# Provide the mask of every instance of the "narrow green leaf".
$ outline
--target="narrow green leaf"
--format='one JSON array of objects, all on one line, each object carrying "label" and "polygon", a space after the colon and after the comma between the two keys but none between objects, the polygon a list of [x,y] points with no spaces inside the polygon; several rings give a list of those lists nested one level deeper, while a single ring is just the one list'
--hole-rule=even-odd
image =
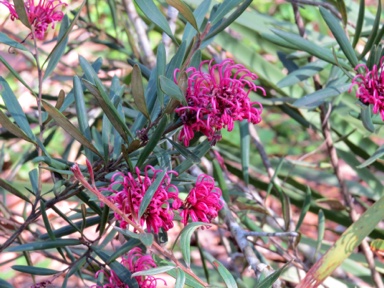
[{"label": "narrow green leaf", "polygon": [[119,227],[114,227],[115,230],[122,234],[134,239],[136,239],[143,243],[146,247],[150,247],[152,244],[154,240],[154,235],[151,233],[142,233],[138,234],[125,229],[123,229]]},{"label": "narrow green leaf", "polygon": [[225,267],[222,263],[216,260],[212,262],[212,264],[214,267],[219,273],[228,288],[236,288],[238,287],[236,282],[233,276]]},{"label": "narrow green leaf", "polygon": [[190,243],[192,235],[196,229],[202,226],[209,226],[211,225],[203,222],[191,222],[193,223],[189,223],[186,227],[184,227],[180,234],[180,246],[183,257],[184,260],[188,268],[189,266],[190,268],[191,258],[191,254],[190,256],[191,251],[191,247]]},{"label": "narrow green leaf", "polygon": [[295,231],[299,231],[299,229],[310,207],[311,203],[311,198],[312,198],[311,194],[311,190],[309,186],[307,186],[306,194],[303,205],[301,211],[299,219],[297,223]]},{"label": "narrow green leaf", "polygon": [[162,91],[169,96],[174,99],[175,99],[186,106],[186,101],[185,97],[180,89],[176,83],[169,79],[164,76],[159,76],[160,82],[160,86]]},{"label": "narrow green leaf", "polygon": [[111,255],[107,261],[109,263],[115,260],[119,257],[125,254],[133,248],[139,245],[140,245],[140,240],[132,238],[132,239],[129,240],[121,246]]},{"label": "narrow green leaf", "polygon": [[[200,158],[204,156],[211,148],[210,142],[207,140],[205,140],[197,146],[192,152],[193,153],[198,157]],[[186,171],[187,170],[193,165],[194,165],[193,161],[190,159],[188,159],[184,161],[174,169],[179,175]]]},{"label": "narrow green leaf", "polygon": [[135,0],[136,3],[140,9],[148,19],[156,25],[164,32],[176,43],[178,43],[172,32],[166,19],[162,13],[157,7],[153,1],[143,0]]},{"label": "narrow green leaf", "polygon": [[102,156],[93,145],[64,115],[58,110],[50,104],[44,100],[43,99],[42,104],[46,112],[56,121],[59,126],[60,127],[64,129],[70,135],[78,141],[83,145],[99,156],[101,158],[103,157]]},{"label": "narrow green leaf", "polygon": [[35,137],[30,127],[29,123],[25,114],[23,111],[21,106],[9,85],[3,77],[0,77],[0,94],[1,94],[8,111],[22,131],[31,139],[34,141]]},{"label": "narrow green leaf", "polygon": [[62,272],[60,271],[59,271],[51,269],[39,267],[34,267],[22,265],[15,265],[11,266],[12,269],[17,271],[33,275],[52,275],[57,274]]},{"label": "narrow green leaf", "polygon": [[[201,4],[197,7],[193,13],[197,23],[197,27],[203,31],[203,27],[201,27],[205,19],[205,17],[209,9],[211,4],[211,0],[206,0],[201,2]],[[192,25],[188,23],[185,28],[183,34],[182,39],[183,43],[184,41],[189,45],[193,38],[197,33],[198,30],[192,27]]]},{"label": "narrow green leaf", "polygon": [[76,239],[58,239],[54,240],[41,242],[34,242],[20,245],[7,248],[5,251],[8,252],[19,252],[30,251],[43,250],[61,247],[72,246],[81,245],[82,243],[80,240]]},{"label": "narrow green leaf", "polygon": [[273,285],[280,276],[283,273],[290,263],[291,262],[288,262],[282,267],[278,270],[269,275],[264,279],[257,285],[257,288],[268,288],[273,287]]},{"label": "narrow green leaf", "polygon": [[46,210],[45,202],[42,200],[40,200],[40,209],[42,216],[45,228],[46,228],[48,236],[49,235],[50,240],[55,240],[56,238],[54,234],[50,223],[47,215]]},{"label": "narrow green leaf", "polygon": [[162,42],[158,45],[157,50],[157,59],[156,66],[158,78],[157,79],[157,99],[160,104],[161,107],[165,106],[164,105],[164,93],[161,89],[160,82],[160,76],[164,76],[165,75],[166,67],[166,53],[164,44]]},{"label": "narrow green leaf", "polygon": [[372,117],[372,105],[368,105],[370,106],[362,106],[361,109],[361,118],[363,126],[369,131],[373,133],[374,131],[375,133],[375,128],[373,124]]},{"label": "narrow green leaf", "polygon": [[140,205],[138,217],[141,218],[149,205],[155,193],[158,189],[161,184],[162,184],[163,180],[164,177],[167,172],[167,169],[164,169],[162,172],[157,175],[155,180],[150,186],[146,192],[144,196]]},{"label": "narrow green leaf", "polygon": [[378,29],[379,29],[381,14],[382,7],[381,6],[381,1],[378,1],[378,7],[373,26],[368,38],[367,43],[366,43],[362,52],[359,56],[359,60],[362,60],[364,57],[371,49],[374,44],[376,37]]},{"label": "narrow green leaf", "polygon": [[3,127],[16,136],[28,142],[34,143],[35,145],[35,142],[31,139],[16,125],[0,110],[0,122]]},{"label": "narrow green leaf", "polygon": [[5,280],[0,278],[0,287],[3,288],[14,288],[14,286],[13,286]]},{"label": "narrow green leaf", "polygon": [[8,37],[5,33],[1,32],[0,33],[0,43],[2,43],[6,45],[8,45],[17,49],[25,51],[30,51],[24,45]]},{"label": "narrow green leaf", "polygon": [[243,179],[246,185],[249,185],[249,169],[250,149],[250,137],[249,133],[248,120],[244,120],[240,122],[240,142],[241,162],[243,174]]},{"label": "narrow green leaf", "polygon": [[243,0],[226,0],[219,4],[217,8],[214,12],[211,13],[209,20],[212,24],[213,25],[222,20],[225,16],[228,13],[234,8],[238,6],[242,1]]},{"label": "narrow green leaf", "polygon": [[271,29],[271,31],[288,42],[292,44],[299,49],[304,51],[321,59],[325,61],[333,64],[337,66],[341,65],[344,69],[351,70],[353,69],[345,61],[340,59],[336,59],[331,51],[302,38],[301,36],[296,34],[275,29]]},{"label": "narrow green leaf", "polygon": [[132,277],[141,276],[149,276],[164,273],[168,271],[172,270],[176,268],[175,266],[170,266],[171,265],[167,266],[162,266],[146,270],[139,271],[132,274]]},{"label": "narrow green leaf", "polygon": [[352,45],[354,47],[356,47],[357,44],[362,30],[364,20],[365,8],[365,0],[360,0],[359,10],[357,22],[356,23],[355,32]]},{"label": "narrow green leaf", "polygon": [[100,224],[99,229],[99,236],[102,237],[109,219],[109,214],[110,208],[106,205],[104,205],[102,212]]},{"label": "narrow green leaf", "polygon": [[140,155],[136,165],[137,167],[141,167],[147,159],[150,154],[156,146],[161,138],[166,127],[168,120],[166,116],[163,116],[163,117],[153,133],[151,137],[146,145],[142,151]]},{"label": "narrow green leaf", "polygon": [[[12,194],[25,201],[32,204],[31,200],[26,196],[23,194],[15,187],[11,184],[5,180],[0,178],[0,187],[8,191]],[[3,121],[2,123],[1,118],[0,116],[0,121],[2,124],[3,126]]]},{"label": "narrow green leaf", "polygon": [[313,108],[318,106],[323,103],[326,99],[333,97],[335,97],[345,92],[349,89],[351,85],[350,83],[340,85],[336,86],[330,86],[325,88],[309,94],[297,100],[292,104],[295,106],[301,108]]},{"label": "narrow green leaf", "polygon": [[186,158],[186,159],[190,159],[193,163],[198,164],[201,162],[200,158],[189,150],[189,149],[183,146],[169,138],[167,138],[168,140],[176,150],[180,152],[180,154]]},{"label": "narrow green leaf", "polygon": [[182,16],[197,30],[195,31],[199,31],[199,29],[195,18],[192,12],[188,6],[183,1],[179,0],[166,0],[167,3],[177,9]]},{"label": "narrow green leaf", "polygon": [[342,50],[353,67],[354,67],[358,64],[358,60],[356,54],[345,33],[343,30],[343,28],[339,25],[339,21],[326,9],[322,7],[320,7],[320,12],[323,18],[327,24],[339,45]]},{"label": "narrow green leaf", "polygon": [[383,145],[378,148],[368,159],[358,166],[356,167],[358,168],[362,168],[367,166],[371,164],[375,161],[380,158],[384,155],[384,145]]},{"label": "narrow green leaf", "polygon": [[19,19],[27,28],[31,29],[31,24],[29,21],[28,16],[26,12],[25,4],[24,0],[14,0],[14,6]]},{"label": "narrow green leaf", "polygon": [[[35,94],[31,87],[28,85],[16,70],[0,55],[0,62],[4,64],[8,70],[9,71],[10,71],[12,75],[20,81],[24,86],[25,87],[33,94]],[[1,37],[1,32],[0,34],[0,39]],[[1,43],[1,39],[0,41]]]},{"label": "narrow green leaf", "polygon": [[38,173],[38,169],[35,168],[29,172],[29,177],[31,185],[32,190],[34,194],[35,194],[37,198],[40,198],[39,193],[42,191],[39,191],[38,184],[38,177],[39,177]]},{"label": "narrow green leaf", "polygon": [[184,271],[180,269],[176,269],[177,271],[177,275],[176,279],[175,288],[184,288],[184,287],[186,280],[186,276]]},{"label": "narrow green leaf", "polygon": [[321,251],[321,248],[325,232],[325,218],[324,214],[322,210],[319,210],[318,215],[318,236],[317,241],[316,250],[313,256],[313,260],[317,258],[317,254]]},{"label": "narrow green leaf", "polygon": [[56,67],[65,51],[68,41],[68,35],[66,32],[69,28],[69,20],[67,15],[65,15],[61,22],[61,24],[58,37],[58,41],[52,52],[49,56],[51,56],[46,69],[45,70],[43,80],[49,77]]},{"label": "narrow green leaf", "polygon": [[213,159],[212,164],[213,162],[214,174],[214,179],[218,181],[220,189],[222,190],[222,195],[225,201],[229,204],[230,202],[230,198],[227,184],[226,183],[222,169],[217,159]]},{"label": "narrow green leaf", "polygon": [[132,93],[134,100],[135,103],[138,109],[146,118],[150,119],[150,116],[148,111],[145,97],[144,93],[144,89],[142,81],[142,76],[140,68],[138,65],[134,65],[132,73],[132,78],[131,82],[132,88]]}]

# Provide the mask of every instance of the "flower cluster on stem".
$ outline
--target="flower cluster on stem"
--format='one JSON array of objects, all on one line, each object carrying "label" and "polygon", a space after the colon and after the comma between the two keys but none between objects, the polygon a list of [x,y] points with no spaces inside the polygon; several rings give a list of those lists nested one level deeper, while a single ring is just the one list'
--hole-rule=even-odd
[{"label": "flower cluster on stem", "polygon": [[373,113],[376,114],[380,113],[382,119],[384,122],[384,75],[383,71],[384,67],[384,57],[382,57],[379,66],[374,64],[371,70],[364,64],[360,64],[356,66],[355,71],[362,70],[364,71],[356,75],[353,79],[351,88],[355,85],[359,86],[356,92],[356,96],[364,105],[372,105]]},{"label": "flower cluster on stem", "polygon": [[[179,107],[174,111],[180,118],[183,123],[183,127],[179,135],[179,140],[183,142],[185,146],[189,146],[190,140],[194,138],[195,132],[201,132],[214,144],[221,139],[221,129],[225,128],[229,131],[233,130],[235,120],[238,121],[246,120],[251,123],[256,124],[261,121],[262,105],[257,102],[251,102],[249,98],[250,91],[261,90],[265,96],[265,90],[252,82],[259,77],[255,73],[251,73],[246,67],[240,64],[235,64],[232,59],[227,59],[218,64],[213,64],[213,60],[209,61],[203,61],[200,65],[198,69],[191,67],[186,70],[188,77],[188,83],[185,97],[188,105]],[[180,71],[175,69],[174,80],[177,84],[177,73]],[[208,65],[208,71],[204,73],[203,68]]]},{"label": "flower cluster on stem", "polygon": [[[29,23],[34,27],[34,36],[32,32],[28,35],[32,38],[35,36],[38,40],[43,40],[47,30],[50,24],[53,30],[55,22],[59,22],[63,19],[64,15],[60,9],[64,6],[68,5],[60,0],[38,0],[38,2],[35,0],[26,0],[25,3],[25,8]],[[0,0],[0,4],[5,5],[8,9],[11,16],[11,20],[19,19],[19,15],[18,15],[14,5],[9,2],[9,0]]]}]

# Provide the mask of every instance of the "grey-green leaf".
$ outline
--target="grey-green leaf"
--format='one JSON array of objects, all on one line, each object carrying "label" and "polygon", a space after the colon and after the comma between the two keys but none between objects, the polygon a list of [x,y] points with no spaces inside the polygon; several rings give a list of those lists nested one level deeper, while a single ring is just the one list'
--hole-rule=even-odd
[{"label": "grey-green leaf", "polygon": [[56,239],[56,240],[40,242],[34,242],[20,245],[11,247],[6,249],[5,251],[8,252],[19,252],[30,251],[43,250],[61,247],[72,246],[81,245],[82,243],[80,240],[76,239]]},{"label": "grey-green leaf", "polygon": [[189,266],[190,268],[191,258],[191,254],[190,256],[191,251],[191,247],[190,243],[193,232],[198,228],[202,226],[209,226],[211,225],[203,222],[192,222],[194,223],[189,223],[181,232],[180,241],[180,245],[183,257],[184,260],[188,268]]},{"label": "grey-green leaf", "polygon": [[39,267],[34,267],[22,265],[15,265],[11,266],[12,269],[17,271],[33,275],[53,275],[59,273],[61,273],[61,271],[59,271],[51,269]]},{"label": "grey-green leaf", "polygon": [[158,78],[160,78],[160,82],[161,90],[166,94],[172,98],[176,99],[177,100],[185,105],[186,105],[186,101],[184,96],[181,90],[176,83],[168,78],[162,75]]}]

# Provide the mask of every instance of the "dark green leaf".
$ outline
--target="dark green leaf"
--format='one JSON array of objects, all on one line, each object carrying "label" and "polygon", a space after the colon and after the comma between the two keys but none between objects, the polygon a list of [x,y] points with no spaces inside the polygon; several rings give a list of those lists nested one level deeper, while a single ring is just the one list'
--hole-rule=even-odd
[{"label": "dark green leaf", "polygon": [[[205,15],[206,15],[211,4],[211,0],[205,0],[207,1],[202,1],[200,5],[197,7],[193,13],[197,23],[197,27],[200,29],[205,19]],[[182,41],[185,41],[189,45],[192,39],[196,34],[197,33],[196,29],[192,27],[192,25],[188,23],[185,28],[183,34]]]},{"label": "dark green leaf", "polygon": [[141,241],[133,238],[129,240],[117,249],[110,257],[107,261],[109,263],[115,260],[119,257],[131,250],[133,248],[139,245]]},{"label": "dark green leaf", "polygon": [[173,81],[169,79],[164,76],[161,76],[159,77],[160,81],[160,86],[162,91],[166,94],[172,98],[176,99],[176,100],[185,105],[186,105],[186,101],[184,96],[182,92],[176,83]]},{"label": "dark green leaf", "polygon": [[3,288],[14,288],[11,284],[7,282],[7,281],[0,278],[0,287]]},{"label": "dark green leaf", "polygon": [[2,43],[6,45],[8,45],[17,49],[25,51],[29,51],[25,46],[20,43],[16,41],[15,41],[7,36],[7,35],[2,32],[0,32],[0,43]]},{"label": "dark green leaf", "polygon": [[61,247],[80,245],[83,243],[80,240],[76,239],[56,239],[56,240],[40,242],[34,242],[20,245],[11,247],[6,249],[5,251],[8,252],[19,252],[30,251],[43,250]]},{"label": "dark green leaf", "polygon": [[122,234],[134,239],[136,239],[143,243],[146,247],[150,247],[152,244],[154,240],[154,235],[151,233],[140,233],[138,234],[125,229],[123,229],[119,227],[114,227],[114,229]]},{"label": "dark green leaf", "polygon": [[[193,153],[198,157],[200,158],[202,157],[210,150],[211,146],[209,141],[207,140],[205,140],[196,147],[192,152]],[[193,161],[190,159],[188,159],[184,161],[174,169],[179,175],[186,171],[188,169],[193,165],[194,165]]]},{"label": "dark green leaf", "polygon": [[160,104],[162,108],[164,104],[164,93],[161,89],[160,82],[160,77],[158,76],[162,76],[165,75],[166,67],[166,54],[165,47],[163,43],[158,44],[157,53],[157,59],[156,66],[158,78],[157,79],[157,99]]},{"label": "dark green leaf", "polygon": [[211,13],[209,20],[212,24],[213,25],[222,20],[225,16],[228,13],[234,8],[238,6],[242,1],[243,0],[226,0],[219,4],[217,8],[214,12]]},{"label": "dark green leaf", "polygon": [[198,228],[202,226],[209,226],[211,225],[203,222],[193,222],[191,223],[190,223],[181,231],[180,235],[180,246],[183,257],[184,260],[188,268],[189,266],[190,268],[191,258],[191,254],[190,256],[191,251],[191,247],[190,243],[193,232]]},{"label": "dark green leaf", "polygon": [[180,13],[196,30],[197,31],[199,31],[199,29],[195,18],[192,12],[189,7],[185,3],[180,0],[166,0],[167,3],[177,9]]},{"label": "dark green leaf", "polygon": [[135,103],[138,109],[146,118],[150,119],[150,116],[148,111],[145,97],[144,93],[144,89],[142,81],[142,77],[140,68],[138,65],[134,65],[132,73],[132,78],[131,82],[132,88],[132,93],[134,100]]},{"label": "dark green leaf", "polygon": [[359,57],[360,60],[363,59],[366,54],[370,51],[374,44],[376,37],[378,29],[379,29],[381,14],[382,7],[381,6],[381,1],[378,1],[378,7],[376,15],[371,32],[370,33],[366,44],[365,45],[363,50]]},{"label": "dark green leaf", "polygon": [[167,138],[174,148],[179,151],[181,155],[185,157],[186,159],[190,159],[193,163],[198,164],[201,162],[200,158],[189,150],[189,149],[183,146],[169,138]]},{"label": "dark green leaf", "polygon": [[12,269],[17,271],[33,275],[52,275],[57,274],[62,272],[60,271],[54,270],[46,268],[36,267],[27,266],[21,265],[15,265],[11,266]]},{"label": "dark green leaf", "polygon": [[[32,204],[31,200],[29,200],[29,198],[23,194],[15,187],[11,184],[5,180],[0,178],[0,187],[8,191],[12,194],[27,202]],[[3,123],[1,118],[0,116],[0,122],[1,122],[3,126]],[[0,115],[1,116],[1,113]]]},{"label": "dark green leaf", "polygon": [[35,143],[32,139],[31,139],[16,125],[0,110],[0,122],[3,127],[10,132],[16,136],[28,142]]},{"label": "dark green leaf", "polygon": [[224,174],[220,165],[217,159],[213,159],[212,164],[213,162],[214,174],[214,179],[218,181],[220,189],[222,190],[222,195],[225,201],[229,204],[230,202],[230,198],[228,189],[224,176]]},{"label": "dark green leaf", "polygon": [[358,18],[356,23],[355,32],[352,45],[354,47],[356,47],[357,44],[362,30],[364,20],[365,8],[365,0],[360,0],[359,11]]},{"label": "dark green leaf", "polygon": [[370,106],[362,106],[361,109],[361,118],[363,126],[369,131],[373,133],[374,131],[375,133],[375,128],[373,124],[372,117],[372,105],[368,105]]},{"label": "dark green leaf", "polygon": [[301,210],[299,219],[297,222],[296,228],[295,231],[299,231],[299,229],[310,207],[311,203],[311,190],[309,186],[307,186],[307,189],[305,199]]},{"label": "dark green leaf", "polygon": [[384,155],[384,145],[382,146],[380,146],[380,148],[372,154],[372,156],[368,158],[368,159],[358,166],[357,167],[357,168],[361,168],[365,167],[369,165],[375,161],[380,158]]},{"label": "dark green leaf", "polygon": [[24,0],[14,0],[14,6],[19,19],[24,25],[30,29],[31,29],[31,24],[29,21],[25,6],[25,4]]},{"label": "dark green leaf", "polygon": [[241,162],[243,174],[243,179],[246,185],[249,185],[249,169],[250,149],[250,137],[249,132],[248,121],[247,120],[243,120],[240,124],[240,144],[241,158]]}]

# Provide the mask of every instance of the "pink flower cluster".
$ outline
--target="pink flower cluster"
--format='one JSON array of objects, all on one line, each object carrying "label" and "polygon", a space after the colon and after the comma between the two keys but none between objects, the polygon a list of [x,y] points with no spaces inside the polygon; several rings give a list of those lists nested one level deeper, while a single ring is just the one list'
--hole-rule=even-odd
[{"label": "pink flower cluster", "polygon": [[[58,10],[63,6],[67,6],[67,4],[63,3],[59,0],[39,0],[37,4],[35,4],[36,0],[27,0],[25,3],[25,7],[29,22],[34,28],[36,38],[43,41],[46,30],[51,23],[53,29],[56,22],[61,21],[64,15],[62,11]],[[19,19],[19,15],[17,13],[14,5],[10,4],[9,0],[0,0],[0,4],[4,5],[8,8],[11,15],[11,20]],[[31,36],[33,38],[32,32],[27,36]]]},{"label": "pink flower cluster", "polygon": [[373,105],[373,113],[376,114],[380,113],[382,120],[384,121],[384,71],[384,57],[382,57],[380,61],[379,67],[375,64],[371,70],[364,64],[360,64],[356,66],[355,70],[364,69],[363,73],[356,75],[353,79],[351,89],[353,85],[357,85],[358,87],[356,94],[356,96],[363,104],[368,105]]},{"label": "pink flower cluster", "polygon": [[[152,185],[158,175],[163,170],[157,170],[153,167],[148,165],[145,168],[143,177],[140,174],[140,170],[136,166],[136,174],[137,178],[130,172],[126,175],[120,172],[116,173],[112,178],[109,187],[103,190],[114,193],[109,198],[122,212],[126,214],[129,219],[143,226],[145,223],[148,230],[157,234],[161,226],[166,231],[173,227],[174,210],[178,209],[181,205],[181,201],[178,197],[178,190],[176,186],[170,184],[171,174],[178,175],[173,171],[168,171],[162,180],[146,210],[139,220],[138,215],[141,203],[150,186]],[[123,229],[127,228],[127,223],[115,212],[115,218],[121,221],[120,224]],[[117,191],[114,187],[121,186],[121,190]],[[172,206],[168,201],[173,200]]]},{"label": "pink flower cluster", "polygon": [[[150,255],[143,255],[141,248],[137,247],[133,247],[127,254],[123,256],[121,263],[123,265],[132,273],[133,273],[147,270],[158,267],[154,261]],[[129,284],[124,284],[112,269],[109,273],[104,270],[100,270],[95,274],[96,278],[101,273],[105,274],[108,278],[108,283],[102,286],[98,285],[94,286],[97,288],[113,288],[118,287],[125,288],[129,288]],[[137,280],[139,287],[144,288],[157,288],[157,282],[161,280],[166,286],[166,283],[163,279],[152,276],[136,276],[135,279]]]},{"label": "pink flower cluster", "polygon": [[[219,64],[212,64],[213,60],[209,61],[203,61],[200,65],[198,69],[191,67],[185,71],[189,74],[186,95],[187,106],[180,107],[174,110],[179,116],[184,125],[179,135],[179,140],[183,142],[185,146],[189,146],[190,140],[193,139],[195,132],[200,132],[207,136],[210,141],[214,144],[221,139],[221,129],[225,128],[229,131],[233,131],[234,121],[239,121],[246,120],[251,123],[256,124],[261,121],[262,105],[257,102],[251,102],[249,98],[250,91],[261,90],[265,96],[265,90],[252,82],[259,77],[255,73],[251,73],[246,67],[240,64],[235,64],[232,59],[227,59]],[[176,74],[180,71],[175,69],[174,81],[177,83]],[[208,64],[208,72],[204,72],[203,67]]]}]

